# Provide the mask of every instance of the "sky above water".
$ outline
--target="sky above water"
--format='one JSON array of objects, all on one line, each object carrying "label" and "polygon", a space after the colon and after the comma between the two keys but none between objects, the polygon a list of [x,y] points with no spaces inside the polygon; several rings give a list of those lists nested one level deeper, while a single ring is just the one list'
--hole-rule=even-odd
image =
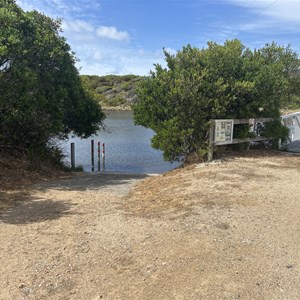
[{"label": "sky above water", "polygon": [[27,11],[34,9],[54,18],[62,18],[63,33],[79,60],[77,64],[81,74],[98,75],[114,74],[119,75],[129,74],[148,75],[156,63],[165,65],[163,47],[170,53],[175,53],[187,44],[201,48],[205,47],[208,41],[214,41],[221,44],[226,40],[236,38],[242,41],[245,46],[252,48],[259,48],[274,41],[281,45],[291,45],[292,49],[300,52],[300,0],[138,0],[16,0],[17,4]]}]

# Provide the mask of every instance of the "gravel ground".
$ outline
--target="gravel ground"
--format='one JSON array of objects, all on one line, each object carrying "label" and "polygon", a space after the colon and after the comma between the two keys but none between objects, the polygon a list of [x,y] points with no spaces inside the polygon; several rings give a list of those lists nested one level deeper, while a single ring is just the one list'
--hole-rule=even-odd
[{"label": "gravel ground", "polygon": [[266,155],[256,155],[227,159],[209,164],[196,164],[155,177],[125,174],[85,174],[69,179],[35,185],[29,192],[20,195],[19,205],[0,212],[0,299],[214,299],[300,299],[300,156],[274,153]]}]

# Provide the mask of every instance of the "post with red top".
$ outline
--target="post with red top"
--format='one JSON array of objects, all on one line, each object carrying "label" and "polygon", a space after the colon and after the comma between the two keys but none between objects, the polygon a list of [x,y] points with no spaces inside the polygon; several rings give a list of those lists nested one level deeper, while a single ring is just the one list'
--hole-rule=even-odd
[{"label": "post with red top", "polygon": [[102,153],[103,167],[103,171],[105,171],[105,143],[103,143],[102,146]]},{"label": "post with red top", "polygon": [[91,140],[91,157],[92,171],[94,171],[94,140]]},{"label": "post with red top", "polygon": [[100,152],[101,144],[99,140],[98,142],[98,171],[100,171],[100,162],[101,150]]}]

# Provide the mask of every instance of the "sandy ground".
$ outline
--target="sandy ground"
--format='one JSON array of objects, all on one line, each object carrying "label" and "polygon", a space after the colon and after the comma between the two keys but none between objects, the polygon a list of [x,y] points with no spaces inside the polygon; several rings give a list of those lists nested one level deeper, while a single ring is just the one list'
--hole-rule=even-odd
[{"label": "sandy ground", "polygon": [[269,156],[238,157],[209,164],[194,165],[155,177],[148,177],[135,175],[91,174],[78,175],[73,178],[34,186],[27,194],[21,193],[18,205],[0,212],[0,299],[156,299],[300,299],[300,156],[274,153]]}]

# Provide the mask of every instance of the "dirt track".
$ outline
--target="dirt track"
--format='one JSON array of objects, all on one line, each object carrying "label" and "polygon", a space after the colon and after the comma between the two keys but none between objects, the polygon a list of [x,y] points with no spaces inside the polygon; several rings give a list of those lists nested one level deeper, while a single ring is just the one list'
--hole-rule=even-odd
[{"label": "dirt track", "polygon": [[14,208],[0,212],[0,299],[166,299],[300,299],[300,156],[274,154],[270,156],[237,158],[210,165],[195,165],[157,177],[146,178],[138,182],[144,176],[124,175],[79,175],[72,179],[38,185]]}]

